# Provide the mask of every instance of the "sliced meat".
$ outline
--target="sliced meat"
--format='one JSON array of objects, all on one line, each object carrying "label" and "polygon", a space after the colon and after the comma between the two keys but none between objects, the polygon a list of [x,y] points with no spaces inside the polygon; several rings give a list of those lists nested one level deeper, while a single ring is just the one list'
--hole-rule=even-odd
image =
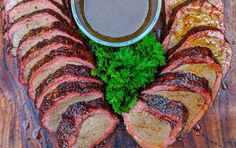
[{"label": "sliced meat", "polygon": [[123,116],[125,125],[128,132],[136,141],[141,147],[149,148],[160,147],[166,147],[174,143],[177,137],[182,130],[188,118],[188,112],[186,108],[182,103],[157,96],[147,95],[143,95],[142,98],[146,101],[138,101],[135,106],[131,109],[129,113],[124,113]]},{"label": "sliced meat", "polygon": [[61,49],[54,50],[50,52],[51,53],[47,55],[36,64],[33,67],[30,71],[28,82],[29,88],[28,93],[31,98],[34,98],[35,93],[36,89],[42,81],[46,78],[51,74],[55,72],[62,67],[66,66],[67,64],[78,65],[83,65],[93,69],[95,68],[95,66],[82,57],[79,50],[75,49],[59,48]]},{"label": "sliced meat", "polygon": [[43,101],[39,110],[40,112],[40,116],[42,124],[48,131],[53,133],[56,132],[58,126],[60,121],[61,121],[62,117],[61,115],[66,111],[67,107],[78,102],[86,102],[97,99],[102,98],[103,98],[102,87],[101,85],[97,83],[85,82],[84,83],[77,81],[73,81],[71,82],[66,82],[62,83],[55,89],[45,96]]},{"label": "sliced meat", "polygon": [[56,36],[62,36],[67,37],[77,42],[77,44],[81,44],[81,47],[86,48],[82,41],[82,38],[80,34],[76,33],[76,31],[72,30],[66,26],[62,24],[64,23],[58,22],[54,22],[54,23],[47,25],[49,26],[44,26],[30,31],[24,36],[20,42],[19,46],[17,49],[17,54],[18,62],[21,62],[22,57],[33,47],[44,40],[48,40],[51,39]]},{"label": "sliced meat", "polygon": [[230,66],[230,64],[232,60],[232,51],[231,47],[227,41],[225,39],[224,35],[219,29],[205,26],[206,27],[196,27],[188,31],[188,32],[178,44],[172,48],[167,50],[166,54],[168,58],[171,58],[174,54],[174,53],[182,50],[188,48],[196,46],[206,47],[210,49],[213,55],[213,56],[218,62],[221,66],[223,73],[223,77],[225,76]]},{"label": "sliced meat", "polygon": [[[95,82],[99,84],[102,84],[102,82],[98,80],[94,77],[90,76],[90,69],[87,67],[80,65],[67,65],[59,69],[54,73],[51,74],[45,79],[40,83],[35,92],[35,95],[33,94],[30,96],[36,96],[34,97],[38,99],[35,100],[36,109],[40,107],[43,100],[44,96],[50,92],[62,83],[69,81],[73,81],[90,82]],[[34,99],[33,97],[32,99]]]},{"label": "sliced meat", "polygon": [[208,85],[208,81],[203,78],[201,78],[191,73],[185,72],[175,72],[173,73],[166,73],[159,76],[155,82],[155,83],[151,84],[148,88],[141,92],[141,94],[146,94],[155,95],[170,99],[171,100],[180,101],[187,108],[189,113],[189,117],[187,122],[183,131],[183,133],[188,133],[197,122],[205,113],[209,107],[212,103],[212,98],[211,91]]},{"label": "sliced meat", "polygon": [[213,100],[216,96],[221,83],[222,77],[222,71],[220,66],[217,61],[213,58],[211,51],[209,48],[196,46],[196,47],[187,48],[175,53],[172,57],[173,58],[170,58],[168,63],[162,71],[162,73],[171,72],[176,72],[180,71],[191,72],[196,75],[200,77],[202,77],[208,80],[210,88],[212,89],[212,94]]},{"label": "sliced meat", "polygon": [[[224,17],[223,13],[207,1],[197,1],[189,4],[185,6],[178,10],[174,18],[173,17],[173,22],[170,29],[169,33],[166,37],[163,42],[163,47],[164,45],[165,49],[169,49],[175,46],[184,36],[189,30],[195,27],[202,26],[208,26],[215,27],[219,29],[223,32],[225,32],[224,21]],[[171,19],[170,22],[172,21]]]},{"label": "sliced meat", "polygon": [[[168,21],[173,18],[178,10],[179,9],[193,2],[198,1],[196,0],[164,0],[165,5],[166,21],[167,25],[168,23]],[[212,4],[216,7],[217,7],[218,10],[222,12],[224,11],[224,5],[222,1],[222,0],[204,0],[206,1],[207,1]],[[203,1],[205,1],[203,0],[201,0]]]},{"label": "sliced meat", "polygon": [[[4,0],[5,11],[8,12],[9,11],[18,4],[23,2],[24,1],[26,0]],[[62,5],[63,5],[63,0],[53,0],[53,1],[58,3]]]},{"label": "sliced meat", "polygon": [[[16,53],[16,49],[19,45],[20,41],[30,30],[34,29],[51,24],[57,21],[62,22],[66,24],[66,20],[59,15],[59,14],[54,11],[49,9],[44,9],[46,10],[41,10],[30,14],[20,18],[16,20],[14,24],[13,24],[8,28],[6,34],[5,32],[4,37],[8,43],[8,50],[11,50],[11,52],[15,57]],[[69,23],[68,26],[70,26]]]},{"label": "sliced meat", "polygon": [[93,61],[93,55],[87,50],[82,46],[76,42],[66,37],[60,36],[56,36],[49,40],[45,40],[32,47],[22,58],[22,63],[18,62],[18,65],[20,69],[19,80],[22,84],[27,84],[27,81],[26,81],[29,75],[30,71],[35,64],[41,60],[42,60],[43,57],[47,55],[53,50],[63,48],[70,48],[77,49],[84,58],[85,59],[87,59],[91,64]]},{"label": "sliced meat", "polygon": [[45,9],[49,9],[53,10],[63,17],[68,23],[72,23],[72,19],[69,17],[69,13],[66,8],[65,10],[64,7],[58,3],[52,0],[31,0],[27,1],[23,1],[19,3],[10,11],[9,10],[8,17],[8,21],[7,19],[8,24],[14,23],[13,22],[21,17],[25,17],[24,16],[29,14],[33,12]]},{"label": "sliced meat", "polygon": [[63,120],[61,121],[56,134],[59,146],[64,148],[65,147],[90,148],[94,147],[105,139],[112,133],[113,133],[119,121],[117,117],[112,114],[107,110],[104,109],[100,107],[99,108],[91,106],[90,104],[82,102],[80,102],[73,105],[71,105],[63,115]]}]

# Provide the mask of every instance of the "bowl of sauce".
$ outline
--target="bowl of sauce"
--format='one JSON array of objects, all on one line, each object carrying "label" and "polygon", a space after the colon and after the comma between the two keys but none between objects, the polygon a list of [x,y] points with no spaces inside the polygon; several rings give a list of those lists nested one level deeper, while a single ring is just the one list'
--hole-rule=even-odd
[{"label": "bowl of sauce", "polygon": [[161,10],[162,0],[71,0],[71,5],[72,13],[76,23],[81,31],[89,38],[100,44],[107,46],[114,47],[120,47],[130,45],[136,43],[148,34],[152,30],[156,23],[160,15]]}]

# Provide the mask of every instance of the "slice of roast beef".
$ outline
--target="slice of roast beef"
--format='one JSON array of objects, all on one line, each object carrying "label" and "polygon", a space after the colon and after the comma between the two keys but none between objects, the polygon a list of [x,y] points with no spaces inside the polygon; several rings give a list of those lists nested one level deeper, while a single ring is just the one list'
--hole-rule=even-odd
[{"label": "slice of roast beef", "polygon": [[[66,20],[59,15],[59,14],[54,11],[49,9],[44,9],[46,10],[40,10],[36,12],[34,12],[18,19],[7,29],[7,32],[5,32],[4,37],[8,44],[8,50],[11,50],[11,52],[15,57],[16,53],[16,49],[19,45],[20,41],[30,30],[34,29],[51,24],[57,21],[62,22],[66,24]],[[69,23],[68,26],[70,26]]]},{"label": "slice of roast beef", "polygon": [[34,98],[35,93],[36,89],[42,81],[46,78],[51,74],[55,72],[62,67],[66,66],[67,64],[78,65],[83,65],[93,69],[95,68],[95,66],[89,62],[81,55],[79,50],[77,49],[59,48],[61,49],[54,50],[50,52],[51,53],[47,55],[34,65],[30,71],[28,78],[29,78],[28,81],[29,88],[28,89],[28,93],[31,98]]},{"label": "slice of roast beef", "polygon": [[[4,0],[5,11],[8,13],[10,10],[18,4],[23,2],[26,0]],[[64,5],[63,0],[53,0],[53,1],[58,3],[62,5]]]},{"label": "slice of roast beef", "polygon": [[21,62],[22,57],[33,47],[44,40],[48,40],[51,39],[56,36],[64,36],[69,38],[75,41],[79,44],[85,48],[85,47],[83,44],[81,35],[77,33],[73,30],[67,26],[60,22],[54,22],[54,23],[47,25],[49,26],[44,26],[30,31],[23,37],[19,44],[19,46],[17,49],[17,57],[19,62]]},{"label": "slice of roast beef", "polygon": [[62,118],[62,114],[66,111],[67,107],[78,102],[86,102],[97,99],[102,98],[103,98],[102,85],[101,85],[97,83],[86,82],[72,81],[70,82],[66,82],[62,83],[44,97],[44,99],[39,110],[40,114],[40,118],[43,126],[47,129],[47,131],[54,133],[56,130]]},{"label": "slice of roast beef", "polygon": [[175,53],[169,60],[168,63],[162,71],[162,73],[171,72],[176,72],[180,71],[191,72],[196,75],[200,77],[202,77],[208,80],[210,88],[212,89],[212,98],[214,99],[217,95],[218,90],[220,86],[222,78],[222,71],[220,66],[216,60],[213,57],[210,49],[205,47],[196,46],[196,47],[187,48]]},{"label": "slice of roast beef", "polygon": [[64,9],[64,7],[58,3],[52,0],[30,0],[28,1],[23,1],[19,3],[10,11],[9,10],[8,16],[7,23],[10,24],[12,23],[19,18],[29,14],[33,12],[45,9],[49,9],[53,10],[63,17],[68,23],[72,23],[72,19],[69,16],[67,9]]},{"label": "slice of roast beef", "polygon": [[87,103],[83,102],[80,102],[70,106],[67,110],[63,115],[63,119],[60,123],[56,133],[56,135],[58,142],[59,147],[65,147],[90,148],[94,147],[102,141],[112,133],[113,133],[119,121],[117,117],[112,114],[107,110],[101,107],[90,105],[90,102],[94,102],[95,101],[91,101]]},{"label": "slice of roast beef", "polygon": [[183,129],[186,122],[188,118],[188,111],[185,106],[181,103],[177,101],[170,100],[166,98],[158,96],[148,95],[143,95],[142,97],[144,101],[138,101],[135,106],[131,109],[129,113],[124,113],[123,116],[125,125],[128,132],[136,141],[141,147],[153,148],[156,147],[166,147],[174,143],[177,137]]},{"label": "slice of roast beef", "polygon": [[175,72],[171,73],[166,73],[158,76],[158,77],[155,82],[148,87],[143,91],[142,90],[141,94],[147,94],[161,96],[165,98],[167,98],[171,100],[180,101],[187,108],[189,113],[189,117],[184,129],[183,133],[188,133],[192,128],[201,118],[205,113],[209,107],[212,103],[212,99],[211,90],[208,85],[208,81],[193,74],[188,72]]},{"label": "slice of roast beef", "polygon": [[[165,7],[166,19],[166,21],[167,25],[169,20],[173,20],[172,16],[173,17],[174,17],[177,11],[183,7],[193,2],[198,1],[200,0],[164,0]],[[222,0],[204,0],[206,1],[207,1],[212,4],[216,7],[217,7],[218,10],[222,12],[224,11],[224,5],[222,1]],[[203,1],[205,1],[203,0],[201,0]]]},{"label": "slice of roast beef", "polygon": [[225,38],[224,35],[219,29],[205,26],[206,27],[196,27],[188,31],[188,32],[178,44],[172,48],[168,49],[166,53],[167,57],[170,59],[175,53],[184,49],[196,46],[206,47],[210,49],[212,53],[214,58],[218,61],[221,66],[223,73],[223,77],[225,76],[230,66],[232,59],[232,50],[230,45]]},{"label": "slice of roast beef", "polygon": [[[95,82],[99,84],[102,84],[102,82],[98,80],[94,77],[90,76],[90,69],[87,67],[80,65],[67,65],[59,69],[54,73],[51,74],[45,79],[40,83],[35,92],[35,95],[31,95],[36,97],[35,102],[36,108],[38,108],[40,107],[43,100],[44,96],[50,92],[54,89],[59,85],[67,81],[72,81],[91,82]],[[32,99],[34,99],[33,97]]]},{"label": "slice of roast beef", "polygon": [[164,45],[165,49],[169,49],[175,46],[184,36],[189,30],[195,27],[202,26],[208,26],[215,27],[219,29],[223,32],[225,32],[224,21],[224,14],[211,4],[209,2],[205,1],[197,1],[189,4],[185,6],[178,10],[174,18],[173,19],[173,23],[169,32],[163,42],[163,47]]}]

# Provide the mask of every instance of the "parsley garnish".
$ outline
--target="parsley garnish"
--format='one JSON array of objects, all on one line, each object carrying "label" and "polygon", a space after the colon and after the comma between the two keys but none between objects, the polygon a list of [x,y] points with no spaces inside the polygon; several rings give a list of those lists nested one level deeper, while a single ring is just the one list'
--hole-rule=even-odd
[{"label": "parsley garnish", "polygon": [[97,43],[89,39],[89,46],[92,51],[96,56],[97,69],[92,71],[92,75],[99,77],[106,85],[106,92],[105,96],[109,104],[111,104],[115,112],[119,114],[123,112],[128,112],[135,104],[138,98],[138,94],[140,89],[145,87],[149,83],[153,81],[159,67],[165,65],[165,59],[163,46],[156,40],[156,36],[153,34],[149,34],[139,42],[133,45],[119,48],[113,48],[104,46]]}]

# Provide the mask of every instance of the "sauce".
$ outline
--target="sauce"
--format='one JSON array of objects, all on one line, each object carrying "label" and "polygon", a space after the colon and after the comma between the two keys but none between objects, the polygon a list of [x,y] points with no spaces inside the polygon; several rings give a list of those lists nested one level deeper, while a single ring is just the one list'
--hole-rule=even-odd
[{"label": "sauce", "polygon": [[80,3],[80,10],[85,21],[85,25],[92,33],[94,35],[100,38],[111,41],[120,41],[127,40],[136,36],[145,29],[150,20],[149,15],[151,6],[150,1],[152,0],[80,0],[79,5]]}]

